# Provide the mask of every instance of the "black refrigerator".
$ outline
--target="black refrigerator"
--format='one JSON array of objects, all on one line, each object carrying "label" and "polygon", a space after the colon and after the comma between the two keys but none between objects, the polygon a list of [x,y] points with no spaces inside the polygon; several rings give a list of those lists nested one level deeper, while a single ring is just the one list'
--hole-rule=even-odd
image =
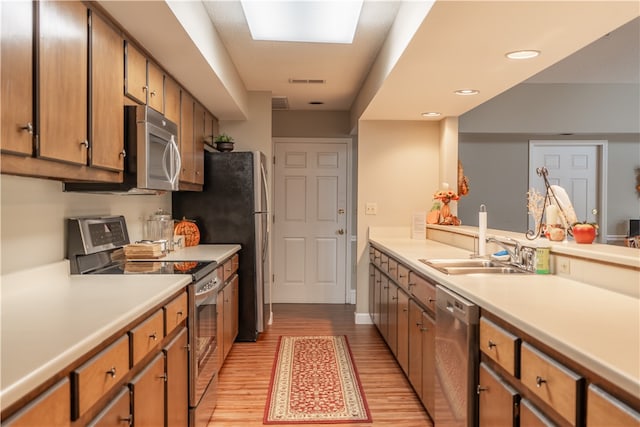
[{"label": "black refrigerator", "polygon": [[261,152],[205,152],[204,165],[204,183],[202,192],[181,191],[172,193],[172,211],[174,218],[186,218],[195,220],[201,235],[200,244],[240,244],[239,283],[239,324],[238,341],[256,341],[266,324],[265,317],[270,310],[264,308],[264,296],[265,268],[268,262],[268,200],[269,196],[266,175],[266,155]]}]

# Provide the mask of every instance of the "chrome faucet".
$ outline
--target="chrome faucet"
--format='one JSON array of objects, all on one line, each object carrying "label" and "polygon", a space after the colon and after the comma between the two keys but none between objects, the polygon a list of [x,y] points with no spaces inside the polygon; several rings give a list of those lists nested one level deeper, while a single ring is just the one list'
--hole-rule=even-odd
[{"label": "chrome faucet", "polygon": [[[486,239],[486,243],[494,243],[501,247],[507,251],[510,257],[510,262],[515,264],[520,265],[521,261],[520,250],[521,252],[521,245],[517,240],[507,237],[499,239],[490,237]],[[513,246],[513,250],[506,242],[512,243],[514,247]]]}]

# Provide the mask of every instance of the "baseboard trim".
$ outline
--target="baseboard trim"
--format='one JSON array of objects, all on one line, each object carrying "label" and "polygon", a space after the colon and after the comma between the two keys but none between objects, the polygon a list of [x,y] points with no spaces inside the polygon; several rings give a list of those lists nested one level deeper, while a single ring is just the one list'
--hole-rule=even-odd
[{"label": "baseboard trim", "polygon": [[355,324],[373,324],[371,317],[369,313],[359,313],[355,312]]},{"label": "baseboard trim", "polygon": [[351,289],[349,294],[350,304],[355,305],[356,303],[356,291],[355,289]]}]

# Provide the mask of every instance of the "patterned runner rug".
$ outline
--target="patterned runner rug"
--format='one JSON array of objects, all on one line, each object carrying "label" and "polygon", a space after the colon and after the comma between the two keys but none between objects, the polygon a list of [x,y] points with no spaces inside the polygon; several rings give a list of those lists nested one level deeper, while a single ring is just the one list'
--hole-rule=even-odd
[{"label": "patterned runner rug", "polygon": [[364,422],[371,422],[371,417],[348,343],[346,336],[282,336],[279,341],[273,368],[269,393],[265,410],[264,424],[308,424]]}]

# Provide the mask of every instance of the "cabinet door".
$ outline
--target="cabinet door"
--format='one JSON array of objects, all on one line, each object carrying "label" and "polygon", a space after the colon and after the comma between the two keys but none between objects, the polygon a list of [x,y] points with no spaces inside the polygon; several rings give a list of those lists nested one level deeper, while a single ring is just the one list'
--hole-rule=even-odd
[{"label": "cabinet door", "polygon": [[235,341],[239,331],[239,277],[240,276],[236,275],[232,282],[232,329],[232,342]]},{"label": "cabinet door", "polygon": [[588,388],[587,405],[587,418],[586,423],[587,427],[607,427],[640,426],[640,413],[630,407],[609,394],[595,385],[591,384]]},{"label": "cabinet door", "polygon": [[166,371],[167,375],[166,388],[166,412],[167,426],[176,427],[187,427],[188,423],[188,366],[187,329],[183,328],[181,332],[163,349],[166,359]]},{"label": "cabinet door", "polygon": [[88,427],[123,427],[129,425],[133,418],[131,413],[130,398],[130,391],[128,388],[124,387],[105,409],[91,422],[88,425]]},{"label": "cabinet door", "polygon": [[180,87],[176,81],[169,77],[165,77],[165,89],[164,93],[165,107],[165,117],[179,126],[180,126]]},{"label": "cabinet door", "polygon": [[88,107],[88,9],[80,2],[47,2],[38,2],[39,14],[39,93],[38,97],[40,113],[38,134],[39,138],[39,156],[76,164],[87,164],[88,152],[88,134],[87,129]]},{"label": "cabinet door", "polygon": [[[554,427],[557,425],[554,423],[545,416],[527,400],[523,399],[520,404],[519,421],[519,427]],[[601,427],[608,426],[606,424]]]},{"label": "cabinet door", "polygon": [[182,91],[181,96],[181,110],[180,133],[180,151],[182,168],[180,176],[180,181],[190,183],[194,182],[195,177],[194,156],[194,100],[186,91]]},{"label": "cabinet door", "polygon": [[164,73],[161,68],[154,63],[149,61],[148,64],[148,105],[155,110],[164,114]]},{"label": "cabinet door", "polygon": [[409,357],[409,295],[399,288],[398,293],[398,302],[397,307],[398,316],[397,339],[397,353],[396,358],[405,375],[408,375]]},{"label": "cabinet door", "polygon": [[373,303],[374,307],[373,314],[373,321],[376,326],[380,329],[380,297],[381,279],[381,275],[380,271],[376,267],[374,274],[375,275],[374,280],[374,286],[373,297],[374,301]]},{"label": "cabinet door", "polygon": [[217,295],[216,306],[217,313],[216,318],[216,333],[218,349],[218,364],[217,371],[221,371],[220,370],[223,364],[225,355],[224,344],[224,294],[223,290],[220,290]]},{"label": "cabinet door", "polygon": [[389,280],[386,275],[381,275],[380,296],[380,323],[379,328],[384,340],[388,342],[388,313],[389,309],[388,304]]},{"label": "cabinet door", "polygon": [[372,322],[374,322],[375,300],[374,293],[375,287],[375,269],[373,264],[369,264],[369,302],[368,300],[369,307],[369,311],[370,317]]},{"label": "cabinet door", "polygon": [[422,399],[422,343],[423,311],[421,307],[411,298],[409,301],[409,380],[418,396]]},{"label": "cabinet door", "polygon": [[423,311],[422,316],[422,402],[432,418],[435,413],[435,378],[436,374],[435,359],[435,338],[436,326],[435,321],[430,315]]},{"label": "cabinet door", "polygon": [[28,427],[45,425],[55,427],[70,426],[70,385],[69,380],[65,378],[51,388],[26,406],[16,414],[9,419],[2,422],[2,426],[13,427]]},{"label": "cabinet door", "polygon": [[196,102],[194,106],[194,146],[193,151],[194,183],[199,184],[204,184],[204,150],[205,128],[205,111],[203,106]]},{"label": "cabinet door", "polygon": [[32,154],[33,126],[33,6],[31,2],[3,1],[0,4],[0,62],[3,68],[0,74],[1,90],[0,96],[1,106],[0,138],[2,151],[28,155]]},{"label": "cabinet door", "polygon": [[398,319],[398,297],[399,287],[391,281],[389,281],[388,296],[388,309],[387,316],[388,320],[387,337],[387,343],[393,353],[397,358],[397,351]]},{"label": "cabinet door", "polygon": [[147,100],[147,90],[148,86],[147,81],[147,60],[143,53],[128,41],[125,44],[125,93],[127,96],[141,104],[146,104]]},{"label": "cabinet door", "polygon": [[130,388],[132,392],[134,425],[137,427],[156,427],[165,425],[165,402],[164,398],[166,377],[164,356],[161,352],[151,361],[147,367],[130,382]]},{"label": "cabinet door", "polygon": [[120,171],[124,168],[124,108],[122,99],[124,79],[123,75],[124,59],[122,53],[123,39],[119,33],[115,30],[101,17],[97,13],[92,13],[91,18],[91,134],[90,142],[91,150],[91,166]]},{"label": "cabinet door", "polygon": [[205,132],[204,130],[205,141],[208,141],[210,145],[211,144],[213,140],[214,130],[214,122],[215,118],[214,117],[209,111],[205,111]]},{"label": "cabinet door", "polygon": [[234,320],[234,315],[238,312],[235,307],[237,299],[235,295],[234,288],[235,288],[234,283],[237,283],[237,276],[234,277],[226,286],[223,291],[224,295],[224,309],[223,307],[224,319],[223,321],[224,325],[223,340],[224,358],[226,358],[232,346],[234,339],[235,339],[234,330],[237,320]]},{"label": "cabinet door", "polygon": [[479,405],[479,427],[508,426],[517,426],[516,418],[519,396],[517,392],[503,381],[494,373],[490,369],[487,365],[481,362],[479,373],[478,397]]}]

